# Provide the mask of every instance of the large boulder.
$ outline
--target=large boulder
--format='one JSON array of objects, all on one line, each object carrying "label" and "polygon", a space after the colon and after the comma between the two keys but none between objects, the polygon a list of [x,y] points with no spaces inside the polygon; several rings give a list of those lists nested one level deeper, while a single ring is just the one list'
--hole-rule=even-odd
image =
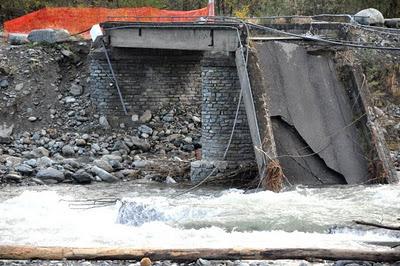
[{"label": "large boulder", "polygon": [[112,166],[108,161],[101,159],[96,159],[98,160],[94,160],[93,163],[96,166],[108,172],[112,172],[113,171],[113,167]]},{"label": "large boulder", "polygon": [[37,29],[39,30],[34,30],[30,32],[28,36],[28,40],[32,42],[37,42],[56,43],[63,42],[67,41],[70,37],[70,35],[67,30],[57,29]]},{"label": "large boulder", "polygon": [[52,181],[60,182],[64,181],[65,177],[63,172],[51,167],[45,169],[43,169],[39,171],[36,175],[36,179],[37,178],[45,182],[53,183]]},{"label": "large boulder", "polygon": [[119,179],[106,171],[100,167],[94,166],[91,168],[91,172],[100,178],[102,181],[110,183],[115,182],[117,182]]},{"label": "large boulder", "polygon": [[16,171],[24,175],[31,175],[33,172],[34,171],[32,167],[26,164],[19,164],[21,165],[17,165],[15,168]]},{"label": "large boulder", "polygon": [[355,21],[363,25],[372,25],[383,26],[385,21],[383,14],[378,10],[373,8],[370,8],[362,10],[356,14],[355,15]]},{"label": "large boulder", "polygon": [[143,203],[131,202],[124,201],[119,209],[117,217],[117,223],[130,225],[137,226],[143,225],[145,223],[156,221],[162,221],[166,220],[163,214],[159,212],[153,208]]},{"label": "large boulder", "polygon": [[82,169],[79,169],[75,174],[74,173],[72,177],[77,183],[82,184],[88,184],[92,182],[93,178],[91,174]]}]

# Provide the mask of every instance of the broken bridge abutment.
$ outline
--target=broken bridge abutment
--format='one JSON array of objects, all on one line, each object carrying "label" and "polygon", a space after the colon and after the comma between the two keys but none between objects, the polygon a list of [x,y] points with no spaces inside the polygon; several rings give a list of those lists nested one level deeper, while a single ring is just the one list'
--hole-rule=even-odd
[{"label": "broken bridge abutment", "polygon": [[[108,51],[123,97],[123,101],[129,113],[141,114],[146,109],[157,111],[161,105],[184,103],[202,111],[202,159],[192,163],[191,172],[192,180],[200,181],[212,174],[228,172],[246,165],[258,165],[261,174],[259,147],[280,160],[287,181],[291,184],[339,184],[367,182],[375,177],[370,173],[371,162],[383,162],[387,178],[379,181],[390,180],[390,166],[385,162],[387,153],[384,146],[374,143],[365,146],[365,142],[382,140],[379,131],[365,125],[370,115],[363,85],[346,87],[334,70],[333,53],[324,53],[319,50],[309,52],[304,43],[297,41],[282,42],[268,41],[263,45],[263,37],[256,41],[250,54],[248,72],[238,51],[240,34],[238,30],[231,27],[187,25],[183,28],[136,24],[131,29],[109,30],[105,27]],[[124,113],[103,50],[98,49],[92,52],[91,72],[92,88],[91,96],[100,113],[117,123],[131,120]],[[307,115],[307,110],[312,109],[315,115],[318,107],[323,114],[328,107],[334,111],[325,113],[336,123],[329,124],[324,115],[317,115],[318,120]],[[365,119],[353,122],[355,104],[367,113]],[[243,103],[237,108],[240,92],[244,87],[248,90]],[[346,90],[361,96],[357,103],[353,103]],[[361,163],[348,167],[344,164],[351,162],[339,158],[353,158]],[[329,97],[328,102],[323,108],[318,102],[322,97]],[[346,139],[349,144],[342,150],[338,139]],[[327,83],[319,82],[317,78],[328,79]],[[235,130],[231,138],[232,128],[236,120]],[[296,93],[304,93],[296,98]],[[317,137],[319,145],[314,143]],[[229,142],[229,150],[225,152]]]},{"label": "broken bridge abutment", "polygon": [[[117,126],[121,123],[128,125],[136,125],[131,120],[131,114],[142,115],[145,110],[156,112],[164,105],[175,104],[182,104],[201,110],[202,118],[201,138],[202,150],[202,157],[200,161],[193,162],[191,166],[191,178],[195,181],[201,180],[208,176],[214,168],[219,169],[213,174],[222,174],[234,171],[244,166],[255,169],[254,150],[251,140],[245,109],[242,102],[236,118],[236,112],[240,91],[240,86],[233,52],[213,52],[135,48],[113,48],[108,51],[129,115],[125,115],[103,51],[99,49],[92,52],[90,65],[91,81],[91,97],[96,106],[99,113],[107,117],[113,126]],[[225,151],[229,142],[235,118],[236,120],[235,130],[231,139],[229,149],[224,158]]]}]

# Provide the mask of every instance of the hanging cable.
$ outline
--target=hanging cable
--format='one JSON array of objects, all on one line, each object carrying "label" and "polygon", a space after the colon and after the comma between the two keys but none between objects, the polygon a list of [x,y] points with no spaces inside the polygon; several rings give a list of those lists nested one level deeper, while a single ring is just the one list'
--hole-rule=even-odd
[{"label": "hanging cable", "polygon": [[126,108],[125,103],[123,99],[121,91],[119,86],[118,81],[115,74],[112,66],[111,61],[108,54],[104,41],[105,40],[101,40],[102,47],[103,47],[106,58],[111,72],[113,78],[116,86],[121,103],[122,106],[124,111],[125,115],[128,115],[127,109]]}]

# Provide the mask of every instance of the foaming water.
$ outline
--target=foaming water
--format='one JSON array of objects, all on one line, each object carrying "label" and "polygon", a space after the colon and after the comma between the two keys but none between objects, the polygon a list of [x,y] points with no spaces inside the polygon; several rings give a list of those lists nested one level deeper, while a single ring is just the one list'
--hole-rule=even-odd
[{"label": "foaming water", "polygon": [[[177,187],[165,187],[153,184],[126,183],[124,184],[99,184],[88,186],[67,186],[36,187],[25,190],[18,188],[8,188],[0,195],[0,244],[21,244],[48,246],[78,246],[82,247],[101,246],[127,246],[141,248],[199,248],[203,247],[216,248],[241,247],[254,248],[279,247],[313,247],[371,249],[384,248],[371,245],[367,242],[400,242],[400,235],[382,230],[369,230],[353,225],[352,220],[382,221],[386,223],[396,223],[400,212],[400,185],[372,186],[356,186],[321,188],[298,187],[293,190],[276,194],[268,191],[247,194],[240,190],[233,190],[218,191],[214,189],[204,189],[178,197],[173,197],[185,189]],[[135,226],[117,223],[121,202],[132,202],[143,211],[150,210],[152,215],[159,214],[162,219],[147,219]],[[87,209],[74,209],[69,205],[71,200],[103,197],[119,198],[123,201],[106,207]]]}]

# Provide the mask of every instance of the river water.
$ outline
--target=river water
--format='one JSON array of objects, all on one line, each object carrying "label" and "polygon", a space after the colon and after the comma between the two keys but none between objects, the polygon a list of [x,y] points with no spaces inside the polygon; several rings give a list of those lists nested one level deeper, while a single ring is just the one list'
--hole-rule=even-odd
[{"label": "river water", "polygon": [[[256,248],[279,247],[301,247],[371,249],[388,249],[380,244],[400,241],[400,235],[383,230],[372,230],[354,225],[352,220],[362,220],[396,224],[396,218],[400,218],[400,185],[354,186],[347,186],[324,188],[297,187],[278,194],[266,191],[250,193],[234,189],[227,190],[205,188],[177,197],[175,196],[187,188],[180,185],[173,186],[151,183],[128,183],[106,184],[100,183],[87,186],[65,185],[26,187],[10,187],[0,190],[0,244],[20,244],[50,246],[96,247],[105,246],[125,246],[141,248],[222,248],[237,247]],[[136,226],[117,223],[121,202],[134,202],[142,207],[142,211],[159,214],[162,219],[146,220]],[[78,209],[71,205],[72,201],[94,198],[118,198],[122,200],[105,207],[85,209]]]}]

